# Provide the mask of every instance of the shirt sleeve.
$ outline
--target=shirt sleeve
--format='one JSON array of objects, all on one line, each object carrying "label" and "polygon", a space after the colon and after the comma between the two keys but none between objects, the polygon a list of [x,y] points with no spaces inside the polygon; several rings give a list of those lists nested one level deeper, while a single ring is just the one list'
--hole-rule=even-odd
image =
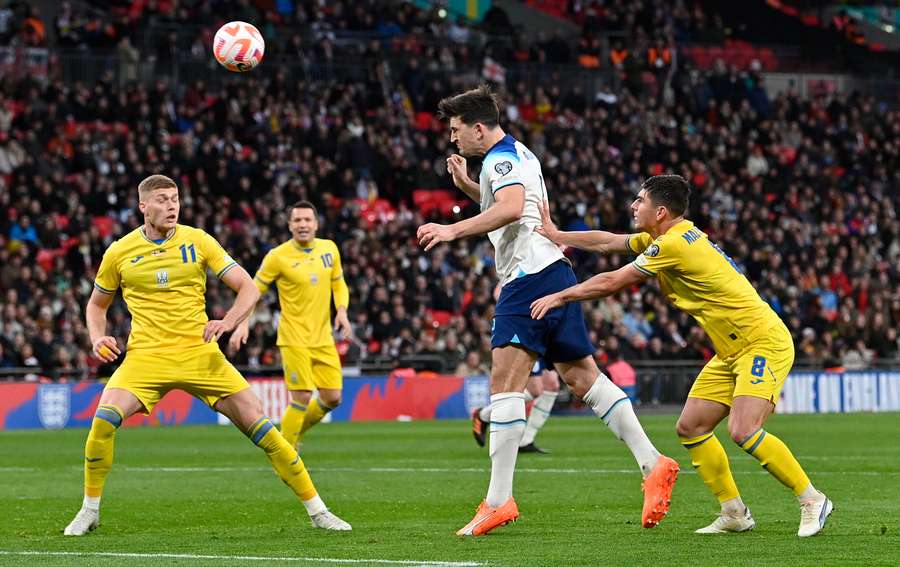
[{"label": "shirt sleeve", "polygon": [[332,290],[334,302],[336,308],[349,307],[349,289],[344,278],[339,249],[335,244],[334,249],[334,255],[332,275]]},{"label": "shirt sleeve", "polygon": [[671,268],[680,263],[682,255],[682,250],[677,240],[667,239],[663,236],[660,236],[646,247],[646,248],[631,264],[641,272],[654,278],[660,271]]},{"label": "shirt sleeve", "polygon": [[491,191],[495,193],[502,188],[517,184],[523,184],[522,168],[519,156],[510,152],[502,152],[491,156],[491,158],[485,165]]},{"label": "shirt sleeve", "polygon": [[260,267],[254,277],[254,282],[261,294],[266,293],[271,285],[278,279],[279,275],[277,257],[276,259],[274,250],[270,250],[264,258]]},{"label": "shirt sleeve", "polygon": [[215,273],[218,278],[222,278],[227,272],[238,265],[219,243],[212,236],[204,231],[201,240],[202,252],[208,268]]},{"label": "shirt sleeve", "polygon": [[653,240],[652,236],[646,232],[642,233],[630,234],[626,239],[626,247],[634,254],[639,254],[649,246]]},{"label": "shirt sleeve", "polygon": [[105,251],[95,278],[94,287],[101,292],[110,295],[115,294],[121,283],[121,275],[118,268],[118,255],[115,249],[115,243]]}]

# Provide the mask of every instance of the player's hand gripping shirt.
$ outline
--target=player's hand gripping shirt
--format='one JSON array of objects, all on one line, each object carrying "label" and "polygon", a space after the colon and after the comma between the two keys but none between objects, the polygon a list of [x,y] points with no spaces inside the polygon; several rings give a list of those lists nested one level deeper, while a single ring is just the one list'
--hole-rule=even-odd
[{"label": "player's hand gripping shirt", "polygon": [[131,331],[127,349],[159,349],[203,345],[203,331],[207,322],[205,294],[208,268],[220,278],[237,264],[214,238],[202,230],[184,225],[176,225],[173,234],[167,239],[157,242],[149,240],[140,227],[112,244],[105,252],[95,279],[95,288],[104,293],[113,294],[120,288],[132,318]]},{"label": "player's hand gripping shirt", "polygon": [[496,269],[501,285],[519,277],[539,272],[564,256],[554,243],[534,231],[535,227],[541,225],[540,207],[547,196],[539,161],[530,150],[511,136],[507,135],[490,149],[485,155],[480,175],[481,211],[486,211],[496,203],[495,193],[513,185],[520,184],[525,187],[525,204],[523,214],[520,219],[491,232],[488,236],[496,251]]},{"label": "player's hand gripping shirt", "polygon": [[675,306],[693,316],[711,339],[719,356],[729,356],[763,335],[775,325],[783,324],[768,304],[764,302],[731,258],[727,255],[690,221],[685,220],[670,228],[667,233],[654,239],[647,233],[632,235],[628,241],[628,247],[639,255],[631,265],[647,275],[657,277],[661,290]]},{"label": "player's hand gripping shirt", "polygon": [[333,344],[331,317],[332,293],[336,307],[347,307],[349,303],[349,291],[344,280],[339,250],[333,241],[325,239],[315,239],[311,248],[302,248],[292,239],[271,250],[265,257],[259,270],[253,279],[261,293],[265,293],[273,282],[277,285],[281,310],[277,342],[278,346],[293,346],[314,347]]}]

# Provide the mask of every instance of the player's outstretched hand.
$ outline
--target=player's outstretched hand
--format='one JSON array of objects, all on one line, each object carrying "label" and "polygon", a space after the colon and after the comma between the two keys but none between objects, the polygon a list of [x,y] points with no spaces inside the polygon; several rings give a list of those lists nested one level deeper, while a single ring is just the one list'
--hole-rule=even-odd
[{"label": "player's outstretched hand", "polygon": [[559,293],[556,293],[542,297],[531,304],[531,315],[532,319],[539,320],[543,318],[549,311],[555,308],[563,306],[564,302]]},{"label": "player's outstretched hand", "polygon": [[227,323],[223,320],[210,320],[205,327],[203,335],[204,342],[210,342],[217,341],[224,334],[233,330],[233,326]]},{"label": "player's outstretched hand", "polygon": [[233,332],[228,343],[229,348],[235,351],[239,350],[247,341],[249,333],[249,325],[240,324]]},{"label": "player's outstretched hand", "polygon": [[540,211],[542,224],[534,229],[535,231],[545,237],[554,242],[557,242],[556,238],[557,238],[559,231],[552,219],[549,210],[549,204],[547,201],[543,201]]},{"label": "player's outstretched hand", "polygon": [[93,355],[100,360],[107,362],[114,362],[121,353],[120,349],[115,338],[111,336],[102,336],[93,342],[92,349]]},{"label": "player's outstretched hand", "polygon": [[455,232],[452,225],[442,225],[434,223],[428,223],[418,228],[417,237],[420,245],[424,246],[424,250],[428,251],[440,243],[453,241],[455,238]]},{"label": "player's outstretched hand", "polygon": [[447,169],[450,174],[455,185],[460,189],[463,182],[468,179],[467,160],[459,154],[453,154],[447,158]]}]

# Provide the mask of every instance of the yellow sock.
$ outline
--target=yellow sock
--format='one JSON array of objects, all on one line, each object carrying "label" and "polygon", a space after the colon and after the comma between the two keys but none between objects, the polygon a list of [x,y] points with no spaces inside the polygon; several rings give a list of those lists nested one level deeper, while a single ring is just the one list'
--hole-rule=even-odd
[{"label": "yellow sock", "polygon": [[681,438],[681,443],[688,451],[692,459],[692,463],[698,474],[711,492],[715,495],[720,503],[738,497],[739,493],[731,472],[727,455],[714,433],[712,432],[692,438]]},{"label": "yellow sock", "polygon": [[794,491],[795,495],[799,496],[810,484],[810,480],[799,463],[784,442],[772,434],[768,433],[761,428],[740,443],[741,448],[749,454],[759,460],[763,467],[781,483]]},{"label": "yellow sock", "polygon": [[274,426],[268,418],[264,416],[255,422],[247,432],[248,437],[258,446],[264,450],[268,459],[279,476],[303,502],[317,497],[317,492],[303,462],[297,452]]},{"label": "yellow sock", "polygon": [[301,428],[304,422],[304,419],[307,412],[307,406],[295,401],[291,401],[284,411],[281,423],[281,433],[292,447],[296,448]]},{"label": "yellow sock", "polygon": [[106,479],[112,466],[114,454],[114,439],[116,431],[123,421],[123,412],[114,405],[102,405],[97,408],[86,443],[85,450],[84,476],[85,488],[85,496],[98,499],[102,494]]},{"label": "yellow sock", "polygon": [[333,409],[320,401],[319,398],[313,398],[310,402],[301,428],[298,435],[298,442],[303,438],[307,430],[322,420],[325,415]]}]

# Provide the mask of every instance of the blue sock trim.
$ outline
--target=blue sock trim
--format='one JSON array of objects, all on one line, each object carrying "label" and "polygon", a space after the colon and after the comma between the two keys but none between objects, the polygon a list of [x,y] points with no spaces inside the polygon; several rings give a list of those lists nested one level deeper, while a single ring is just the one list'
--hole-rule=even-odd
[{"label": "blue sock trim", "polygon": [[520,425],[524,426],[527,423],[525,419],[517,419],[512,421],[504,422],[498,422],[490,421],[490,427],[491,431],[507,429]]},{"label": "blue sock trim", "polygon": [[749,449],[745,449],[747,453],[752,455],[766,435],[766,433],[763,429],[762,432],[759,436],[759,437],[756,441]]},{"label": "blue sock trim", "polygon": [[621,403],[630,400],[627,396],[615,401],[600,419],[605,422],[607,418],[616,407]]},{"label": "blue sock trim", "polygon": [[300,411],[306,411],[308,407],[308,406],[295,402],[292,401],[290,404],[291,407]]},{"label": "blue sock trim", "polygon": [[739,443],[739,446],[743,447],[746,443],[752,439],[757,433],[762,430],[762,427],[761,427],[749,435]]},{"label": "blue sock trim", "polygon": [[713,433],[709,433],[706,437],[699,441],[692,443],[686,444],[682,443],[684,448],[689,449],[696,447],[710,440],[714,435]]},{"label": "blue sock trim", "polygon": [[104,420],[108,422],[118,429],[122,422],[122,415],[118,412],[110,407],[106,406],[99,406],[95,413],[95,417]]},{"label": "blue sock trim", "polygon": [[258,445],[261,440],[268,432],[274,428],[273,424],[267,419],[260,426],[251,438],[252,442]]}]

